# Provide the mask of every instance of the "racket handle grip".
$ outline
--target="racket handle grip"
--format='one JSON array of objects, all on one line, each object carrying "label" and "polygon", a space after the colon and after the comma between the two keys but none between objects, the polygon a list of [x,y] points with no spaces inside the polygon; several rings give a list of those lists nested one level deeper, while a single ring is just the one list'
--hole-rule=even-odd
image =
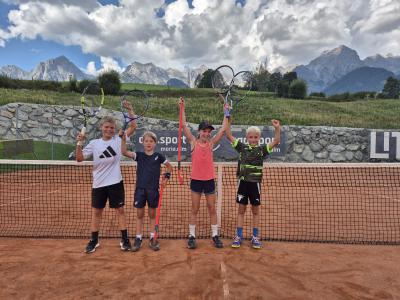
[{"label": "racket handle grip", "polygon": [[[83,127],[82,128],[80,132],[81,136],[84,137],[86,132],[86,128],[85,126]],[[83,141],[78,141],[77,144],[79,146],[83,146]]]},{"label": "racket handle grip", "polygon": [[228,107],[224,107],[224,114],[226,118],[230,118],[230,108]]}]

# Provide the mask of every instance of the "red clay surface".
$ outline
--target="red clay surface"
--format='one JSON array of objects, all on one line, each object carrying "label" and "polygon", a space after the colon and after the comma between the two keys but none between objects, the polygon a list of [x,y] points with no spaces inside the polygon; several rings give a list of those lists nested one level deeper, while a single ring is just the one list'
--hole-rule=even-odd
[{"label": "red clay surface", "polygon": [[229,240],[224,240],[226,247],[222,249],[214,249],[209,240],[199,240],[199,247],[195,250],[185,249],[185,240],[161,240],[161,250],[155,253],[147,247],[147,239],[140,251],[136,253],[119,251],[118,239],[102,239],[101,245],[95,253],[88,255],[83,253],[87,240],[9,239],[3,237],[0,241],[0,299],[256,299],[400,299],[400,285],[399,268],[400,262],[399,247],[387,246],[338,245],[307,243],[265,243],[262,250],[249,249],[248,241],[239,249],[228,248]]}]

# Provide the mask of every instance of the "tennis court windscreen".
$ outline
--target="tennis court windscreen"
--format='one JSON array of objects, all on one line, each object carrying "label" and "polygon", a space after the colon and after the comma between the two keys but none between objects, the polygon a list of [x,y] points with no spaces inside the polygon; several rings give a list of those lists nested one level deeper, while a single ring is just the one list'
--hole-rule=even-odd
[{"label": "tennis court windscreen", "polygon": [[[259,227],[260,237],[264,240],[378,244],[400,244],[400,164],[280,164],[264,164],[259,215],[260,221]],[[92,175],[92,162],[81,163],[54,161],[4,161],[0,161],[0,237],[87,238],[90,234]],[[160,222],[160,238],[186,238],[188,234],[188,226],[191,207],[190,176],[191,164],[185,163],[182,167],[185,184],[179,185],[175,164],[170,182],[164,191]],[[236,200],[237,186],[236,163],[215,163],[216,191],[216,208],[221,237],[230,238],[235,235],[238,207]],[[135,234],[136,211],[133,207],[133,197],[136,179],[136,165],[131,162],[121,162],[126,196],[125,201],[129,235]],[[100,232],[100,237],[119,237],[118,219],[114,210],[105,207]],[[203,195],[201,202],[196,231],[197,238],[207,238],[211,235],[210,222],[205,200]],[[245,238],[250,238],[252,233],[252,222],[251,205],[245,213],[244,232]],[[146,211],[144,235],[149,233],[147,212]]]}]

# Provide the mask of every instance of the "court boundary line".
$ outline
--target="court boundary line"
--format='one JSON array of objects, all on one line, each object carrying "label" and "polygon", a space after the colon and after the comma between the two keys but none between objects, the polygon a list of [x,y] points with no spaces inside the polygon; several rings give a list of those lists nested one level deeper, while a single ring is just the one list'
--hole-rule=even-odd
[{"label": "court boundary line", "polygon": [[229,285],[227,281],[227,275],[226,266],[222,258],[220,265],[221,270],[221,274],[223,285],[223,294],[225,299],[227,299],[228,298],[230,293],[229,290]]}]

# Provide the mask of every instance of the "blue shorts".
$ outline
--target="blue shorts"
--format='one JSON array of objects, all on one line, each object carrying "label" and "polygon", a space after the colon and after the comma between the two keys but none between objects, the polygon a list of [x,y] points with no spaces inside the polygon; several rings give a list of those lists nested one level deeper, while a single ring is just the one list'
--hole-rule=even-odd
[{"label": "blue shorts", "polygon": [[191,179],[190,186],[191,191],[197,193],[203,193],[206,195],[215,193],[215,183],[214,179],[208,180],[199,180]]},{"label": "blue shorts", "polygon": [[147,203],[149,208],[156,208],[158,207],[159,197],[159,191],[157,190],[140,188],[136,188],[134,195],[134,207],[137,208],[142,208],[146,205],[146,201]]}]

